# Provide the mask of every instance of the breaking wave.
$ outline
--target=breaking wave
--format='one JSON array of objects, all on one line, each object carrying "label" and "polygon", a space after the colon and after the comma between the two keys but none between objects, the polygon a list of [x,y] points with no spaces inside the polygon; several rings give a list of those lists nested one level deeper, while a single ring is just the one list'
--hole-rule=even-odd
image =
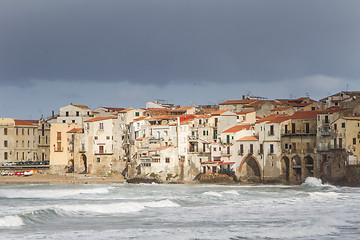
[{"label": "breaking wave", "polygon": [[21,217],[17,216],[2,216],[4,217],[0,217],[0,228],[5,228],[16,227],[24,225],[23,219]]},{"label": "breaking wave", "polygon": [[0,196],[6,198],[27,198],[52,199],[66,198],[74,196],[84,195],[105,194],[109,193],[109,188],[103,187],[105,188],[83,189],[66,189],[46,190],[28,189],[20,191],[14,189],[5,191],[0,191]]},{"label": "breaking wave", "polygon": [[204,195],[214,196],[218,197],[222,197],[222,194],[217,192],[212,191],[208,191],[208,192],[201,193]]},{"label": "breaking wave", "polygon": [[179,205],[169,200],[160,200],[162,201],[144,202],[125,202],[121,203],[101,204],[94,204],[72,205],[61,205],[56,207],[65,211],[74,213],[79,212],[89,212],[103,214],[129,213],[138,212],[143,210],[147,208],[158,208],[175,207],[179,207]]}]

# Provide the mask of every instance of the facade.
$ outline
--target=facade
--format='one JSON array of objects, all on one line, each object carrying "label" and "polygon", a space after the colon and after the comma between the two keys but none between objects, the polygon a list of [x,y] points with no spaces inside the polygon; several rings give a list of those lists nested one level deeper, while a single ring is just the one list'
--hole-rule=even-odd
[{"label": "facade", "polygon": [[3,165],[8,163],[14,164],[18,162],[27,163],[25,164],[30,165],[34,162],[38,161],[37,148],[38,148],[37,141],[37,126],[31,123],[26,121],[7,118],[0,118],[0,161]]},{"label": "facade", "polygon": [[70,104],[59,109],[59,115],[56,119],[57,124],[58,123],[73,123],[80,124],[82,125],[84,121],[93,117],[93,115],[91,109],[84,105],[78,105]]}]

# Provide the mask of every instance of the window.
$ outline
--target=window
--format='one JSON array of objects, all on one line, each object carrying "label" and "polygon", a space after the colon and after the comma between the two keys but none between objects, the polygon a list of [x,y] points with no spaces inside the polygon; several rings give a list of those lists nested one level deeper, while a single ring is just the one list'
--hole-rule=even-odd
[{"label": "window", "polygon": [[30,141],[28,141],[28,149],[30,146]]},{"label": "window", "polygon": [[329,123],[328,115],[326,115],[325,118],[325,123]]},{"label": "window", "polygon": [[295,133],[296,129],[296,127],[295,123],[290,124],[292,125],[292,133]]},{"label": "window", "polygon": [[315,111],[315,107],[311,107],[311,110],[314,111]]},{"label": "window", "polygon": [[56,151],[62,151],[61,142],[57,142],[57,147]]},{"label": "window", "polygon": [[5,140],[4,143],[4,147],[8,147],[8,141]]},{"label": "window", "polygon": [[170,163],[170,158],[168,157],[165,158],[165,163]]},{"label": "window", "polygon": [[310,133],[310,127],[309,123],[306,123],[305,125],[306,129],[306,133]]},{"label": "window", "polygon": [[356,138],[353,138],[353,145],[357,144],[356,143]]},{"label": "window", "polygon": [[75,120],[72,120],[72,123],[75,123]]},{"label": "window", "polygon": [[250,144],[250,147],[249,154],[253,154],[253,144]]},{"label": "window", "polygon": [[110,140],[110,136],[107,136],[106,139],[109,140]]},{"label": "window", "polygon": [[99,129],[102,130],[104,129],[103,123],[99,123]]},{"label": "window", "polygon": [[217,127],[218,123],[218,118],[215,118],[215,127]]},{"label": "window", "polygon": [[22,141],[22,146],[24,149],[24,141]]},{"label": "window", "polygon": [[28,135],[30,135],[30,129],[28,129]]},{"label": "window", "polygon": [[273,144],[270,144],[270,153],[273,154],[274,153],[274,149]]},{"label": "window", "polygon": [[22,128],[22,135],[24,135],[24,128]]},{"label": "window", "polygon": [[213,151],[216,151],[216,147],[215,148],[214,146]]},{"label": "window", "polygon": [[69,116],[69,112],[67,110],[65,113],[66,116]]},{"label": "window", "polygon": [[17,139],[16,143],[16,147],[20,146],[19,145],[19,141]]},{"label": "window", "polygon": [[48,137],[46,135],[45,141],[46,139],[46,145],[48,142]]},{"label": "window", "polygon": [[135,112],[135,116],[137,117],[141,115],[140,114],[139,112]]},{"label": "window", "polygon": [[61,132],[57,132],[57,140],[60,141],[61,141]]},{"label": "window", "polygon": [[97,161],[98,162],[100,162],[100,158],[98,156]]},{"label": "window", "polygon": [[99,152],[100,154],[104,153],[104,146],[99,146]]},{"label": "window", "polygon": [[16,152],[16,160],[19,160],[19,154],[20,153]]},{"label": "window", "polygon": [[79,116],[79,111],[76,111],[76,116]]},{"label": "window", "polygon": [[240,144],[239,154],[242,155],[243,155],[244,151],[243,144]]},{"label": "window", "polygon": [[230,146],[228,146],[227,149],[227,154],[230,154]]},{"label": "window", "polygon": [[16,135],[18,135],[18,128],[16,128]]},{"label": "window", "polygon": [[336,150],[337,146],[337,140],[338,139],[334,138],[334,147]]},{"label": "window", "polygon": [[96,136],[95,135],[94,140],[98,140],[98,136]]},{"label": "window", "polygon": [[260,149],[259,152],[260,150],[260,154],[263,154],[263,144],[260,144]]},{"label": "window", "polygon": [[274,126],[272,125],[270,125],[270,130],[269,134],[270,136],[274,135]]},{"label": "window", "polygon": [[61,121],[64,123],[66,123],[66,120]]},{"label": "window", "polygon": [[7,160],[8,158],[8,153],[6,152],[4,152],[4,160]]},{"label": "window", "polygon": [[204,137],[206,135],[206,131],[204,129],[203,133]]},{"label": "window", "polygon": [[342,123],[342,128],[345,128],[345,123]]},{"label": "window", "polygon": [[288,149],[288,144],[286,142],[284,148],[287,149]]},{"label": "window", "polygon": [[334,124],[334,130],[337,130],[337,124]]},{"label": "window", "polygon": [[342,138],[339,138],[339,148],[342,149]]},{"label": "window", "polygon": [[226,138],[226,143],[229,144],[230,142],[230,135],[227,135]]},{"label": "window", "polygon": [[199,120],[199,124],[202,124],[202,120],[200,118]]},{"label": "window", "polygon": [[7,130],[9,129],[5,128],[4,129],[4,135],[7,135]]}]

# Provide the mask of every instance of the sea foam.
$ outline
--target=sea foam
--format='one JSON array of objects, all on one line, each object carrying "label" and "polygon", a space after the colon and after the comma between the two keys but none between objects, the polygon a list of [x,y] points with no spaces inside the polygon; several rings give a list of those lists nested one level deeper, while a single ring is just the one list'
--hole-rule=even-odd
[{"label": "sea foam", "polygon": [[0,217],[0,228],[5,228],[16,227],[24,225],[24,223],[21,217],[17,216],[2,216],[4,217]]},{"label": "sea foam", "polygon": [[132,213],[141,211],[148,207],[149,208],[156,208],[175,207],[179,207],[179,205],[169,200],[160,200],[162,201],[142,202],[125,202],[121,203],[101,204],[94,204],[72,205],[60,205],[56,207],[65,211],[74,213],[79,212],[89,212],[101,214],[105,214],[128,213]]}]

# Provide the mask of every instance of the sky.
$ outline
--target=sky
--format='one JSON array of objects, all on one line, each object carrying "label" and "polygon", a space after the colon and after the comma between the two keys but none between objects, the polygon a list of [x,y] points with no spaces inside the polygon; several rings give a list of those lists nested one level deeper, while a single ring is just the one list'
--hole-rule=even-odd
[{"label": "sky", "polygon": [[0,0],[0,117],[24,119],[37,119],[50,116],[52,111],[58,112],[59,107],[71,104],[83,104],[93,108],[102,106],[115,107],[145,107],[145,102],[160,99],[183,106],[205,104],[217,104],[229,99],[240,99],[245,94],[273,99],[309,96],[316,100],[343,90],[360,90],[360,1],[304,0],[120,0]]}]

